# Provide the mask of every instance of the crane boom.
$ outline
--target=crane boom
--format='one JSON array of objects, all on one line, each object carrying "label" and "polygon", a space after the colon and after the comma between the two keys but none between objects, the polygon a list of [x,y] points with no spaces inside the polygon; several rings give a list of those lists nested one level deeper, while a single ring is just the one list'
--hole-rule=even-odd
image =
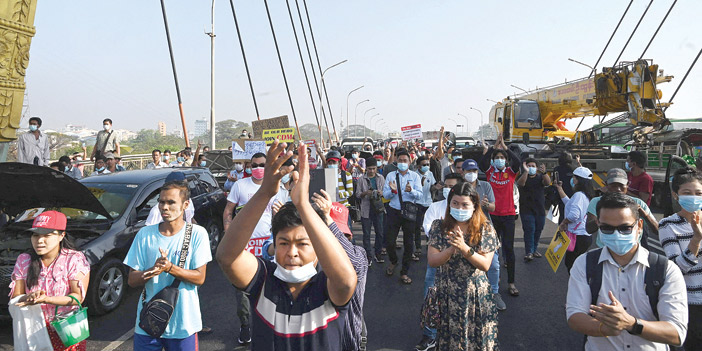
[{"label": "crane boom", "polygon": [[649,131],[657,130],[669,124],[662,109],[668,105],[660,102],[661,94],[656,85],[672,80],[673,76],[666,76],[649,60],[638,60],[633,62],[622,62],[613,67],[607,67],[593,77],[581,79],[540,89],[505,99],[493,106],[490,113],[490,122],[498,131],[502,132],[506,141],[528,140],[536,142],[547,142],[565,139],[577,143],[577,132],[565,129],[565,120],[570,118],[605,116],[614,113],[623,113],[631,126],[652,126]]}]

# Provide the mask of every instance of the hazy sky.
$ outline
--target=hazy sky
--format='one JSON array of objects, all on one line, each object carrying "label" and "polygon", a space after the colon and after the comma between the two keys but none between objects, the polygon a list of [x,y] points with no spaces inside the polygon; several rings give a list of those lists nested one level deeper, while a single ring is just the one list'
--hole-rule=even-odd
[{"label": "hazy sky", "polygon": [[[568,61],[568,57],[593,65],[627,5],[628,0],[564,1],[560,0],[502,1],[395,0],[369,1],[307,0],[322,67],[326,67],[347,58],[348,62],[329,71],[325,77],[337,128],[346,116],[346,94],[362,84],[366,87],[351,95],[351,125],[356,103],[367,98],[372,101],[359,106],[358,124],[365,110],[375,107],[368,117],[377,112],[391,130],[399,130],[399,126],[421,123],[426,131],[443,125],[454,131],[453,119],[465,125],[458,112],[471,118],[468,130],[477,130],[480,115],[468,107],[472,106],[487,114],[492,104],[485,99],[499,100],[517,91],[510,84],[526,89],[545,86],[586,76],[590,69]],[[75,0],[71,1],[39,1],[35,23],[37,33],[32,42],[27,87],[31,114],[43,117],[45,128],[62,128],[67,122],[99,128],[104,117],[112,117],[116,128],[132,129],[155,128],[161,119],[171,130],[180,125],[177,103],[159,0],[120,1]],[[210,0],[196,1],[167,1],[167,11],[186,117],[190,130],[194,120],[209,116],[210,86],[210,39],[203,32],[210,27]],[[263,1],[234,1],[262,117],[291,114]],[[216,120],[232,119],[250,121],[256,118],[228,1],[216,3]],[[651,58],[667,73],[675,76],[673,82],[660,86],[667,101],[702,45],[702,2],[687,0],[677,4],[644,58]],[[284,0],[269,1],[299,124],[314,123],[314,117]],[[702,89],[702,63],[698,63],[668,111],[668,118],[701,117],[696,102]],[[655,1],[621,60],[637,60],[673,0]],[[649,1],[636,0],[600,64],[611,66]],[[293,0],[291,6],[301,36]]]}]

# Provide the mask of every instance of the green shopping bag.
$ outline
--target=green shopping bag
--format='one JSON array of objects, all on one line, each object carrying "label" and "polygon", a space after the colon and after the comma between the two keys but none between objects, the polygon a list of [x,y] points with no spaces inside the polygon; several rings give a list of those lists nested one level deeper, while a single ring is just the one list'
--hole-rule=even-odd
[{"label": "green shopping bag", "polygon": [[87,312],[87,307],[82,307],[79,301],[75,297],[68,295],[71,299],[75,300],[79,307],[79,309],[60,315],[57,312],[59,306],[56,306],[54,319],[50,323],[50,324],[60,338],[64,346],[68,347],[76,344],[86,339],[90,336]]}]

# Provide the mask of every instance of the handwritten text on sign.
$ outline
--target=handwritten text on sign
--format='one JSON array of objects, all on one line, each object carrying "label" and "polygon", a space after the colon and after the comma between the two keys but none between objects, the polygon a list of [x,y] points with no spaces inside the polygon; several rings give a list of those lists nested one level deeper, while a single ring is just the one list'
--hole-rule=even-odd
[{"label": "handwritten text on sign", "polygon": [[401,126],[402,140],[422,139],[422,137],[421,124],[415,124],[417,125],[413,125],[402,127]]},{"label": "handwritten text on sign", "polygon": [[289,143],[294,142],[295,128],[283,128],[281,129],[272,129],[264,130],[262,134],[263,138],[267,145],[271,145],[277,137],[280,142],[284,142]]}]

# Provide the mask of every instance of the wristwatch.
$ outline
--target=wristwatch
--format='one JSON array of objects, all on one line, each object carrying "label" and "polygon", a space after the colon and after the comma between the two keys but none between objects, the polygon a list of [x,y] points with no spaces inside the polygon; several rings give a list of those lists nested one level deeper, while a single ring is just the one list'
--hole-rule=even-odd
[{"label": "wristwatch", "polygon": [[474,249],[472,249],[474,248],[469,246],[469,252],[470,256],[469,257],[474,255],[475,253]]},{"label": "wristwatch", "polygon": [[639,335],[642,333],[644,325],[635,317],[635,322],[632,328],[628,333],[632,335]]}]

